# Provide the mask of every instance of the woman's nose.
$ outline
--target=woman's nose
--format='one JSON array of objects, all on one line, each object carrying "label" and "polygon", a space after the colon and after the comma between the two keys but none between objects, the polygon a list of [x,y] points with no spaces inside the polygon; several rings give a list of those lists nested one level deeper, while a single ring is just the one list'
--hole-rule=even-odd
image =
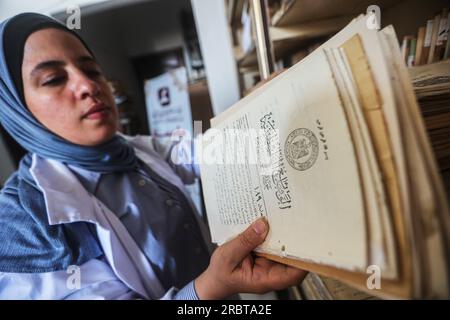
[{"label": "woman's nose", "polygon": [[81,70],[77,70],[73,75],[74,81],[73,85],[75,94],[78,99],[85,99],[88,97],[96,97],[99,93],[100,89],[98,83],[90,78],[83,72]]}]

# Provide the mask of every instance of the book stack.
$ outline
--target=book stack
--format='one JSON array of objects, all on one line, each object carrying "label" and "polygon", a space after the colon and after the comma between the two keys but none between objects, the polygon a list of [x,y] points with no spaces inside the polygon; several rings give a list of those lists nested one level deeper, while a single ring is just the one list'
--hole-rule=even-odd
[{"label": "book stack", "polygon": [[405,62],[408,66],[417,66],[436,62],[450,58],[450,43],[447,39],[450,25],[450,18],[449,9],[445,8],[434,17],[434,18],[427,21],[425,26],[420,27],[416,35],[409,35],[404,37],[402,43],[402,55]]},{"label": "book stack", "polygon": [[422,66],[413,67],[409,69],[410,74],[414,88],[431,142],[432,147],[440,169],[447,195],[450,200],[450,61],[446,61]]},{"label": "book stack", "polygon": [[[239,234],[258,217],[266,217],[271,228],[265,242],[258,249],[258,255],[340,281],[374,296],[385,298],[449,298],[450,283],[450,214],[441,171],[432,148],[425,124],[429,125],[429,116],[424,121],[394,29],[391,25],[380,31],[368,28],[367,16],[360,16],[304,59],[211,120],[211,129],[205,133],[199,151],[205,203],[213,241],[220,244]],[[421,94],[442,93],[442,87],[420,86],[415,82],[419,98],[426,113],[446,108],[439,100]]]}]

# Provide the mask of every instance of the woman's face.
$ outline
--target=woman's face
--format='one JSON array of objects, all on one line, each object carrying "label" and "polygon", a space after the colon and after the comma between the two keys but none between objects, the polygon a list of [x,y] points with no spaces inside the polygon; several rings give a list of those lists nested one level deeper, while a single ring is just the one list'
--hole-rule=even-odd
[{"label": "woman's face", "polygon": [[31,113],[49,130],[73,143],[86,146],[94,146],[107,141],[114,136],[117,128],[117,112],[113,97],[105,78],[96,62],[80,41],[74,36],[69,33],[56,29],[45,29],[32,33],[25,43],[22,73],[25,101]]}]

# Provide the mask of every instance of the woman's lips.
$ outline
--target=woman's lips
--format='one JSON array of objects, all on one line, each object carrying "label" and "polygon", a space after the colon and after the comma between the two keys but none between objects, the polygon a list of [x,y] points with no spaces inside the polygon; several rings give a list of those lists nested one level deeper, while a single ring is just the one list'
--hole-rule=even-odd
[{"label": "woman's lips", "polygon": [[109,116],[110,108],[103,104],[99,104],[94,106],[91,109],[83,115],[83,118],[90,119],[103,119]]}]

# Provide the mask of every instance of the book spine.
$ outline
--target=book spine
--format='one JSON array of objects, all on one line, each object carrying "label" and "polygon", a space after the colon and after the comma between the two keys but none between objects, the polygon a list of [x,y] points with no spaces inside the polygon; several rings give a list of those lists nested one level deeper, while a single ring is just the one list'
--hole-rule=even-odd
[{"label": "book spine", "polygon": [[420,64],[425,64],[427,63],[430,51],[431,44],[434,26],[434,20],[428,20],[427,22],[425,35],[423,47],[421,60]]},{"label": "book spine", "polygon": [[406,64],[407,64],[409,55],[409,51],[410,45],[411,36],[405,36],[403,39],[401,49],[403,59]]},{"label": "book spine", "polygon": [[407,66],[410,67],[414,66],[415,57],[417,40],[416,38],[412,38],[410,41],[409,46],[409,51],[407,63]]},{"label": "book spine", "polygon": [[417,41],[416,48],[415,58],[414,65],[421,65],[422,56],[424,45],[425,35],[426,31],[426,27],[420,27],[418,31]]},{"label": "book spine", "polygon": [[443,10],[440,21],[438,34],[436,42],[436,45],[434,61],[439,61],[443,58],[446,46],[448,35],[449,28],[448,19],[449,11],[447,8]]},{"label": "book spine", "polygon": [[435,60],[435,55],[437,40],[439,33],[439,29],[441,17],[441,14],[437,14],[434,20],[434,22],[432,36],[430,50],[427,63],[433,63]]},{"label": "book spine", "polygon": [[[447,59],[450,58],[450,42],[448,38],[448,33],[447,35],[447,39],[446,46],[444,54],[443,59]],[[448,19],[448,25],[450,28],[450,13],[449,13],[448,17],[447,21]]]}]

